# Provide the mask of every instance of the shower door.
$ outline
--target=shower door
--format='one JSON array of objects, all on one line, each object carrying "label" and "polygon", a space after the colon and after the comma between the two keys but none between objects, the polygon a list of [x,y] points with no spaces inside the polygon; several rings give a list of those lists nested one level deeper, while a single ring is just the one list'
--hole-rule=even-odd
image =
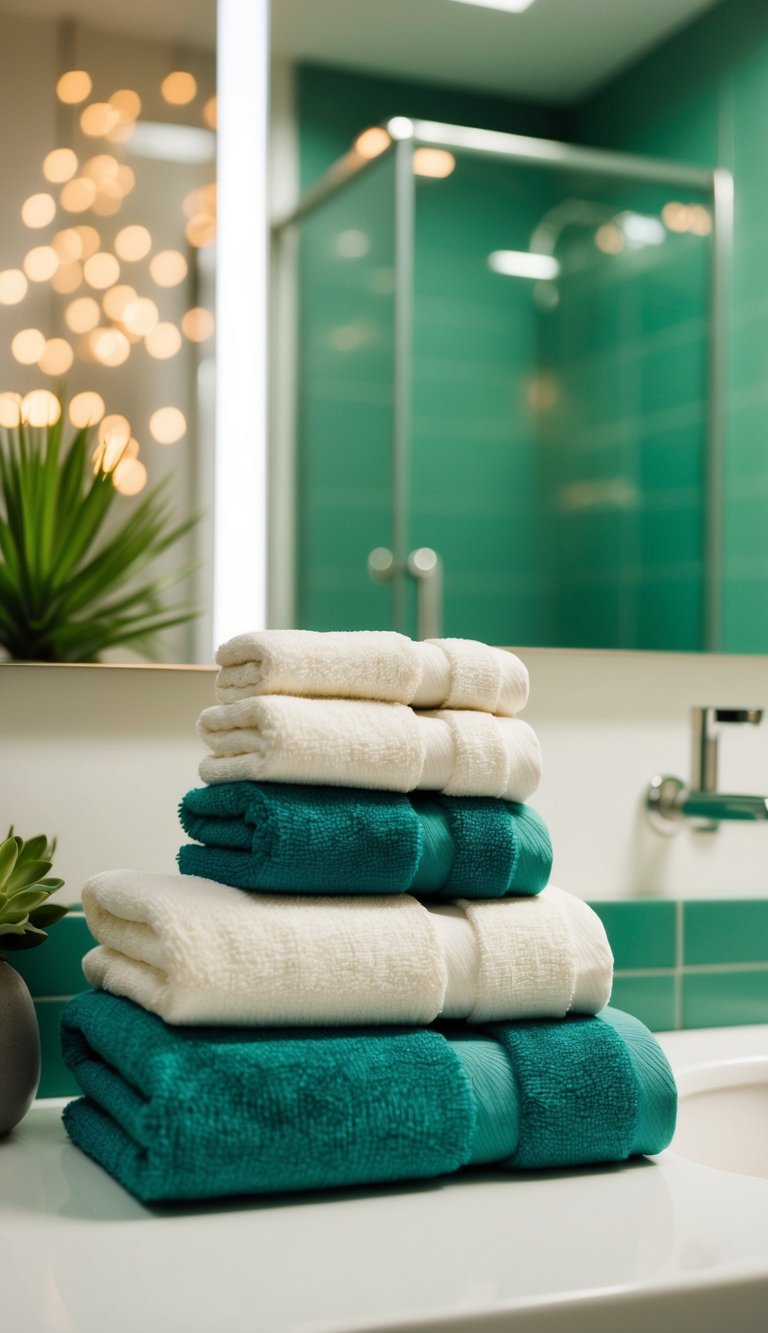
[{"label": "shower door", "polygon": [[298,521],[295,624],[315,629],[393,627],[414,636],[440,632],[513,645],[699,648],[704,634],[708,470],[712,463],[712,177],[703,172],[505,136],[416,123],[414,133],[335,189],[301,219],[298,339],[297,505]]}]

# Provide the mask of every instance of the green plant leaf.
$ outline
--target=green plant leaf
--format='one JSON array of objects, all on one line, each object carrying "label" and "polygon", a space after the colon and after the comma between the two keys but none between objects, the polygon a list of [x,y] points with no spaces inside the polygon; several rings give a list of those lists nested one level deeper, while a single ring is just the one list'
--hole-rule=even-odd
[{"label": "green plant leaf", "polygon": [[0,952],[15,952],[35,947],[41,944],[48,938],[46,932],[28,924],[21,935],[11,934],[7,935],[0,927]]},{"label": "green plant leaf", "polygon": [[6,899],[7,906],[3,909],[3,919],[17,917],[20,912],[28,916],[34,909],[42,905],[50,895],[50,891],[46,889],[23,888]]},{"label": "green plant leaf", "polygon": [[41,834],[33,837],[34,838],[24,840],[20,849],[17,864],[24,864],[31,860],[48,859],[44,855],[48,848],[48,840],[45,834]]},{"label": "green plant leaf", "polygon": [[68,906],[52,903],[46,903],[30,913],[30,922],[37,927],[49,927],[57,922],[65,916],[69,910]]},{"label": "green plant leaf", "polygon": [[14,894],[19,890],[34,884],[47,875],[51,868],[52,864],[49,860],[29,860],[24,862],[20,855],[6,884],[5,889],[6,894]]},{"label": "green plant leaf", "polygon": [[0,893],[5,891],[6,881],[14,869],[18,854],[18,849],[16,841],[13,837],[8,837],[0,846]]}]

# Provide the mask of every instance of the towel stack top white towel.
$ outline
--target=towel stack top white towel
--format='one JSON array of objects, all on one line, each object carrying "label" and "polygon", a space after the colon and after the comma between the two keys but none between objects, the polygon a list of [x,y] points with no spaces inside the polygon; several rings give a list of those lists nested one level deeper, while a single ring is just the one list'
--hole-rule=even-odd
[{"label": "towel stack top white towel", "polygon": [[319,698],[351,698],[408,704],[421,709],[468,709],[513,717],[525,707],[528,697],[529,679],[526,667],[514,653],[475,641],[455,638],[414,641],[394,631],[349,631],[269,630],[241,634],[225,642],[215,656],[220,667],[215,688],[218,703],[232,703],[256,695],[279,694]]},{"label": "towel stack top white towel", "polygon": [[322,898],[247,893],[207,879],[122,870],[98,874],[84,886],[82,898],[88,924],[99,943],[83,960],[88,982],[127,997],[172,1023],[229,1023],[236,1025],[431,1023],[438,1015],[475,1022],[596,1012],[609,1000],[613,960],[601,921],[582,900],[551,886],[535,897],[435,906],[423,905],[409,896]]}]

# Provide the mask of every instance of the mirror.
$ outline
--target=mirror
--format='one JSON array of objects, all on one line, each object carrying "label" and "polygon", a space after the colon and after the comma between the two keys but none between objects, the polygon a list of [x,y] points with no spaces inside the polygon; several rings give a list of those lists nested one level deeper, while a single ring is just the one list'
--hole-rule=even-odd
[{"label": "mirror", "polygon": [[[98,532],[113,536],[156,485],[168,487],[172,511],[158,519],[160,546],[173,525],[200,511],[201,519],[153,562],[150,575],[163,585],[155,605],[207,607],[206,614],[164,628],[157,647],[165,661],[210,661],[210,509],[214,419],[216,172],[216,0],[154,5],[141,0],[134,4],[6,1],[0,7],[0,32],[4,54],[0,164],[4,189],[0,213],[0,412],[6,448],[27,430],[32,451],[45,449],[43,424],[16,397],[44,389],[63,397],[63,447],[81,425],[93,426],[94,470],[111,500]],[[99,655],[102,660],[137,660],[146,644],[131,616],[139,607],[126,602],[131,580],[114,583],[109,599],[126,638]],[[72,586],[84,564],[68,566],[68,537],[38,541],[34,559]],[[46,659],[70,644],[54,623],[45,635],[22,637],[15,655]],[[92,612],[83,575],[69,620],[87,621]],[[70,497],[69,516],[72,541],[86,524],[85,504]],[[84,633],[78,640],[82,660],[97,640]],[[104,574],[93,566],[88,577],[97,585]],[[127,540],[116,556],[130,554]]]},{"label": "mirror", "polygon": [[[369,580],[365,561],[392,560],[403,581],[399,625],[413,634],[422,581],[408,572],[407,557],[427,546],[442,557],[445,631],[538,645],[764,652],[768,647],[768,589],[764,556],[765,469],[757,454],[762,377],[748,350],[762,322],[748,296],[747,260],[739,257],[762,213],[752,99],[768,80],[768,69],[747,69],[750,44],[768,40],[768,23],[761,17],[758,36],[742,7],[687,3],[643,10],[644,32],[605,28],[611,5],[570,6],[539,0],[519,15],[446,0],[373,7],[335,1],[280,0],[273,8],[273,49],[279,78],[292,77],[301,189],[308,190],[331,167],[347,180],[296,219],[296,402],[283,405],[283,450],[295,442],[298,485],[297,537],[281,549],[281,569],[295,561],[298,595],[282,602],[282,618],[314,626],[393,623],[393,582]],[[546,181],[537,204],[520,171],[501,173],[500,151],[464,153],[445,124],[542,138],[618,154],[629,163],[624,189],[607,192],[596,168]],[[349,159],[378,151],[360,135],[395,116],[417,124],[412,146],[453,162],[429,176],[413,163],[412,316],[399,326],[394,296],[398,273],[393,145],[360,172]],[[486,262],[497,250],[533,251],[549,209],[578,210],[555,244],[561,279],[494,276]],[[393,519],[391,437],[398,413],[410,416],[400,463],[404,518]],[[484,633],[480,602],[512,604],[509,583],[527,610]],[[405,334],[411,345],[411,381],[405,409],[391,389]],[[738,286],[727,295],[730,171],[736,178],[735,274]],[[733,140],[716,135],[729,78],[736,82]],[[641,189],[632,167],[643,156],[660,164],[659,178]],[[742,350],[732,383],[726,392],[722,355],[726,341]],[[458,545],[490,551],[488,566],[455,563]],[[576,297],[588,258],[595,281]],[[525,318],[511,309],[527,282]],[[548,606],[540,588],[547,573],[555,594]],[[528,558],[537,543],[543,556],[535,569]],[[278,99],[275,115],[290,120]]]},{"label": "mirror", "polygon": [[[671,328],[642,327],[643,308],[630,312],[630,345],[651,364],[647,385],[662,382],[669,401],[657,405],[652,450],[636,449],[633,476],[620,471],[628,420],[648,414],[625,376],[619,412],[601,424],[616,447],[613,469],[602,474],[597,444],[582,469],[573,451],[561,491],[580,534],[561,548],[560,572],[571,566],[574,545],[597,548],[596,576],[615,574],[619,526],[652,551],[662,529],[669,551],[638,618],[652,630],[644,641],[607,636],[599,600],[580,618],[577,591],[568,594],[577,611],[566,641],[556,614],[545,636],[520,634],[511,619],[506,641],[762,652],[768,642],[768,588],[764,552],[761,370],[752,352],[761,340],[760,266],[750,265],[761,214],[761,168],[754,136],[748,54],[766,39],[768,17],[698,0],[634,7],[631,24],[608,0],[585,0],[577,15],[560,0],[535,0],[523,14],[505,14],[454,0],[389,0],[386,6],[361,5],[355,0],[272,0],[271,207],[274,216],[286,214],[304,189],[349,150],[362,130],[395,114],[683,163],[702,174],[718,163],[736,175],[735,286],[709,289],[714,313],[705,336],[702,308],[677,310]],[[6,389],[54,388],[63,372],[69,394],[97,387],[110,410],[129,419],[150,484],[171,473],[178,512],[205,511],[193,534],[163,558],[169,574],[190,559],[199,565],[179,591],[203,609],[197,620],[166,635],[164,660],[210,662],[211,644],[231,631],[213,629],[214,576],[235,588],[216,541],[251,529],[258,550],[226,556],[246,574],[230,601],[239,625],[260,623],[265,583],[269,624],[295,620],[295,574],[307,557],[305,516],[314,517],[323,498],[302,468],[302,436],[283,412],[272,438],[269,552],[263,572],[263,477],[224,457],[224,447],[244,434],[233,407],[214,447],[214,332],[198,339],[182,326],[191,309],[212,310],[216,280],[214,246],[191,241],[182,204],[193,195],[208,219],[213,175],[214,130],[203,115],[215,90],[216,25],[235,0],[118,4],[113,0],[1,0],[0,17],[8,60],[6,131],[0,145],[5,175],[0,273],[22,272],[24,299],[0,285],[0,345]],[[112,286],[57,291],[53,278],[26,275],[24,258],[59,232],[90,226],[113,242],[122,222],[142,226],[143,208],[167,205],[154,250],[141,261],[127,260]],[[50,181],[41,174],[46,155],[74,134],[82,162],[111,154],[135,179],[119,213],[110,213],[109,189],[96,190],[103,213],[63,213],[59,193],[70,181]],[[127,112],[112,141],[88,143],[79,119],[87,105],[129,88],[128,69],[148,80],[139,122],[185,133],[183,156],[157,157],[120,136]],[[116,320],[102,306],[108,292],[125,284],[155,303],[159,324],[175,326],[181,344],[173,356],[154,357],[138,328],[129,338],[129,356],[113,367],[93,359],[91,333]],[[631,212],[660,217],[665,204],[681,204],[678,229],[664,221],[668,256],[688,250],[701,270],[712,240],[695,232],[696,208],[712,209],[706,190],[684,194],[676,188],[669,196],[644,203],[617,197],[601,227]],[[732,369],[727,400],[678,402],[672,348],[687,354],[688,378],[712,385],[703,348],[712,336],[730,344]],[[393,594],[386,582],[370,583],[366,553],[392,546],[391,524],[360,541],[353,577],[362,579],[365,624],[379,623]],[[219,263],[259,248],[265,197],[259,179],[242,177],[244,230]],[[131,265],[147,266],[157,249],[180,252],[188,267],[181,283],[138,290]],[[456,173],[415,179],[424,220],[430,211],[440,223],[440,192],[471,212]],[[271,347],[278,380],[287,381],[294,338],[291,288],[278,288],[276,306],[290,318]],[[339,625],[358,596],[343,575],[324,568],[326,614]],[[63,102],[54,93],[60,73],[93,63],[94,91],[83,103]],[[336,320],[336,360],[371,357],[370,326],[360,346],[356,319]],[[544,373],[519,384],[525,411],[544,422],[554,387]],[[186,432],[172,443],[159,443],[148,428],[154,410],[181,405]],[[194,74],[198,89],[191,102],[167,102],[161,80],[175,70]],[[19,212],[26,200],[52,194],[58,214],[41,228],[30,227]],[[65,312],[81,297],[99,307],[96,329],[71,330]],[[35,328],[45,340],[32,361],[19,362],[10,351],[14,337]],[[675,582],[704,590],[682,598],[696,625],[682,642],[679,603],[666,595]],[[735,81],[734,135],[716,138],[727,80]],[[408,632],[415,632],[416,596],[424,583],[412,576],[403,593]],[[264,347],[249,344],[239,382],[263,371]],[[81,256],[56,255],[59,286],[74,282]],[[233,107],[258,83],[243,73],[227,87]],[[378,317],[391,299],[385,262],[378,264]],[[62,341],[92,357],[61,372]],[[334,260],[360,275],[375,259],[349,253]],[[461,327],[461,306],[444,307],[443,329]],[[615,390],[609,355],[593,368]],[[545,339],[546,310],[535,306],[535,337]],[[520,284],[489,272],[483,254],[482,283]],[[258,319],[257,298],[241,300],[241,316]],[[457,575],[446,558],[442,574],[447,595]],[[708,406],[722,425],[704,439]],[[213,524],[214,468],[221,509]],[[324,487],[332,523],[334,479]],[[609,266],[611,255],[596,250],[589,258]],[[626,585],[634,578],[631,559],[622,565]],[[244,3],[241,17],[269,6]],[[530,247],[533,223],[516,246]],[[87,304],[75,318],[94,318]]]}]

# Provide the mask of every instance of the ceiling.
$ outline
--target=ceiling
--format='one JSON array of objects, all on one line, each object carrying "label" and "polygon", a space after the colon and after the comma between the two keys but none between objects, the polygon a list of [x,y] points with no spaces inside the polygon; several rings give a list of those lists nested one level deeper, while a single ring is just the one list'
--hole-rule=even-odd
[{"label": "ceiling", "polygon": [[714,4],[716,0],[536,0],[526,12],[515,14],[447,0],[272,0],[273,50],[286,58],[308,60],[552,103],[566,103],[579,99]]},{"label": "ceiling", "polygon": [[[291,60],[306,60],[553,103],[565,103],[579,99],[714,4],[716,0],[536,0],[526,12],[514,14],[447,0],[272,0],[272,43],[275,54]],[[0,10],[32,18],[71,19],[114,31],[174,40],[180,44],[214,48],[217,0],[47,0],[0,0]],[[254,5],[261,0],[239,0]]]}]

